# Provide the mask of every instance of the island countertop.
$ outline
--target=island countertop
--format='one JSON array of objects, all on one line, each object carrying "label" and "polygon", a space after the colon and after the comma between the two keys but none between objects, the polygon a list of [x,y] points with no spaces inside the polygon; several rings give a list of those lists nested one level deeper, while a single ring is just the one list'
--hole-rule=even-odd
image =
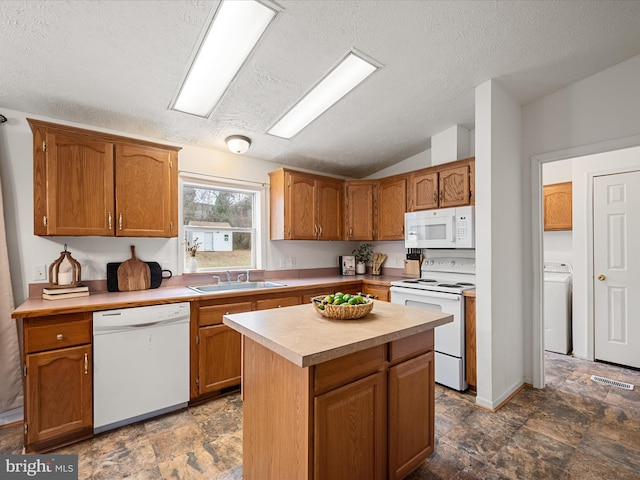
[{"label": "island countertop", "polygon": [[453,316],[444,313],[403,306],[382,301],[374,301],[373,311],[361,319],[351,320],[331,320],[320,315],[311,304],[225,315],[223,322],[228,326],[290,361],[296,365],[304,368],[322,363],[352,353],[429,330],[453,321]]}]

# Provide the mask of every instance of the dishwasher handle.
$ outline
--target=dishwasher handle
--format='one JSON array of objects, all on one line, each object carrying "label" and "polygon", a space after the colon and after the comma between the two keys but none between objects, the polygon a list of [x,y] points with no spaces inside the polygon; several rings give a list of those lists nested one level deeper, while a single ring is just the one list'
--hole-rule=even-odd
[{"label": "dishwasher handle", "polygon": [[130,331],[153,327],[160,327],[184,323],[189,323],[189,317],[176,317],[174,318],[163,319],[149,322],[143,322],[139,323],[135,322],[118,322],[114,323],[107,321],[102,322],[94,320],[93,325],[93,334],[95,335]]}]

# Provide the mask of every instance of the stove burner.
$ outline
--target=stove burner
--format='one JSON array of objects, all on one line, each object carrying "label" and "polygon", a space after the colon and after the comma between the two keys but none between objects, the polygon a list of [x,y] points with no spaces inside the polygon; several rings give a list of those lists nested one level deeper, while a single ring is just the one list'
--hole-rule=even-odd
[{"label": "stove burner", "polygon": [[428,283],[436,283],[436,280],[432,279],[418,279],[417,282]]},{"label": "stove burner", "polygon": [[436,286],[440,287],[455,288],[457,288],[461,286],[458,284],[439,284]]},{"label": "stove burner", "polygon": [[475,284],[467,282],[458,282],[457,285],[460,286],[475,286]]}]

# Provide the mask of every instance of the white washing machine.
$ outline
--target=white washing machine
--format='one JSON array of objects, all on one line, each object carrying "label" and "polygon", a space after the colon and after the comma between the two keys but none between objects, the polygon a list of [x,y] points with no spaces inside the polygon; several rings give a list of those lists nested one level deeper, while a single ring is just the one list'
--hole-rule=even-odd
[{"label": "white washing machine", "polygon": [[568,355],[572,350],[572,269],[569,264],[557,262],[544,262],[544,307],[543,318],[545,335],[544,342],[545,350]]}]

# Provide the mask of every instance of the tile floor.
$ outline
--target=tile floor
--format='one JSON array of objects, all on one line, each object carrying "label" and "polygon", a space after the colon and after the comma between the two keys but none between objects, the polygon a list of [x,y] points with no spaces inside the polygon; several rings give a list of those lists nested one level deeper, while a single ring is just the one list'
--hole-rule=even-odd
[{"label": "tile floor", "polygon": [[[611,480],[640,479],[640,372],[576,359],[563,355],[547,354],[547,386],[544,390],[524,389],[496,414],[474,406],[474,395],[467,393],[463,394],[438,386],[436,390],[436,452],[407,480],[438,479],[550,479]],[[236,394],[158,418],[104,433],[86,441],[61,449],[55,453],[78,453],[80,479],[188,479],[233,480],[242,478],[242,421],[240,396]],[[0,453],[20,453],[22,439],[20,425],[0,428]],[[636,385],[632,392],[595,383],[590,380],[591,373]]]}]

